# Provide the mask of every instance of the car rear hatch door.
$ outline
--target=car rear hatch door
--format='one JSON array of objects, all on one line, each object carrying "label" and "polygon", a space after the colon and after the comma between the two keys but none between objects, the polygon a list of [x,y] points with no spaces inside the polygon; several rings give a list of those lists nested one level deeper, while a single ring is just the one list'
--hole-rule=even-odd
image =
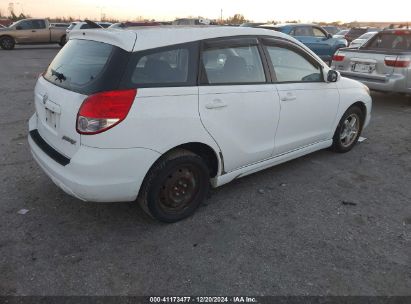
[{"label": "car rear hatch door", "polygon": [[78,149],[80,144],[80,136],[76,131],[76,119],[78,111],[82,103],[87,96],[61,88],[52,84],[41,77],[37,83],[35,90],[35,107],[37,115],[37,126],[40,136],[51,146],[60,153],[69,158],[73,156]]},{"label": "car rear hatch door", "polygon": [[55,58],[46,71],[36,84],[35,93],[35,105],[37,116],[37,126],[39,134],[47,144],[65,156],[71,159],[81,145],[81,136],[76,130],[77,115],[82,104],[87,97],[101,91],[117,90],[129,58],[129,53],[121,48],[105,42],[76,39],[70,40]]}]

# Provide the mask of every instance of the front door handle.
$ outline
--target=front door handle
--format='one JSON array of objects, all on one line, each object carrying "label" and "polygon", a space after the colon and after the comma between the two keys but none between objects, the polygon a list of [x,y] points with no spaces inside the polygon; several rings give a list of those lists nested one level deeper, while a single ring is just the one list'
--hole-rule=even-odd
[{"label": "front door handle", "polygon": [[32,30],[32,32],[36,32],[36,30]]},{"label": "front door handle", "polygon": [[285,95],[281,97],[281,101],[292,101],[297,99],[297,96],[290,92],[286,93]]},{"label": "front door handle", "polygon": [[227,107],[227,104],[225,103],[220,99],[215,99],[210,103],[205,105],[205,108],[208,109],[214,109]]}]

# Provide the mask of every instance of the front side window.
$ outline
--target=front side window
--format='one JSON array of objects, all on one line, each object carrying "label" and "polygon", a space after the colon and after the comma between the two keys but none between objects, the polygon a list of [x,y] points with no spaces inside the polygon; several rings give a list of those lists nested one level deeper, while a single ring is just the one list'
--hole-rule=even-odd
[{"label": "front side window", "polygon": [[150,85],[183,84],[188,82],[189,68],[189,49],[184,47],[169,50],[153,52],[147,55],[139,56],[131,78],[131,83],[138,85]]},{"label": "front side window", "polygon": [[315,37],[324,38],[326,37],[325,33],[319,29],[317,28],[313,28],[313,33]]},{"label": "front side window", "polygon": [[204,81],[209,84],[222,84],[261,83],[267,82],[266,80],[262,63],[257,46],[240,46],[238,47],[231,47],[213,48],[203,51],[202,56],[202,64],[204,68],[205,78],[208,80]]},{"label": "front side window", "polygon": [[17,26],[23,30],[33,29],[33,24],[31,20],[26,20],[21,22],[17,25]]},{"label": "front side window", "polygon": [[301,55],[295,51],[284,47],[268,46],[267,48],[276,76],[278,82],[318,82],[323,81],[323,78],[321,68],[315,66],[305,58]]},{"label": "front side window", "polygon": [[299,26],[294,29],[294,36],[313,36],[312,28],[311,27],[303,26]]}]

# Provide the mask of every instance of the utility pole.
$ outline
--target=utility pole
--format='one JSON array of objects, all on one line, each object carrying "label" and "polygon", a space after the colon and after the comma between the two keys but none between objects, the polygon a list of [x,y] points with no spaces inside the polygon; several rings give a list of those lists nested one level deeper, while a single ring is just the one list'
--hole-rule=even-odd
[{"label": "utility pole", "polygon": [[220,18],[222,24],[223,22],[223,9],[221,9],[220,14]]}]

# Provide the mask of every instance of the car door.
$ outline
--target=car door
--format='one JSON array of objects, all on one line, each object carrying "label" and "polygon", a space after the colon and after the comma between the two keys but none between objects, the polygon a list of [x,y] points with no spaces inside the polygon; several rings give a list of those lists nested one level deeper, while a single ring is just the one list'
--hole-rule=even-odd
[{"label": "car door", "polygon": [[335,83],[326,83],[323,78],[323,73],[321,65],[310,55],[300,47],[292,43],[277,41],[273,39],[264,39],[265,49],[271,67],[274,80],[280,99],[281,109],[280,118],[276,134],[274,155],[282,154],[313,144],[328,140],[332,138],[334,125],[339,104],[339,94]]},{"label": "car door", "polygon": [[31,36],[32,34],[32,42],[35,43],[45,43],[50,42],[50,31],[46,24],[47,23],[43,20],[32,20],[32,26],[33,24]]},{"label": "car door", "polygon": [[201,72],[199,91],[199,110],[201,119],[204,126],[220,147],[224,158],[224,170],[229,172],[244,166],[269,158],[272,154],[274,146],[274,139],[279,117],[280,107],[278,94],[274,91],[269,81],[269,74],[264,57],[262,57],[258,39],[254,38],[227,38],[208,41],[203,43],[201,55]]},{"label": "car door", "polygon": [[33,41],[33,33],[34,29],[33,25],[32,20],[24,20],[15,25],[16,32],[15,35],[15,40],[19,43],[32,43]]},{"label": "car door", "polygon": [[316,51],[315,53],[318,55],[322,58],[324,58],[328,60],[327,56],[331,57],[328,59],[330,59],[334,52],[333,51],[333,46],[330,39],[328,37],[328,33],[325,32],[325,31],[318,27],[312,27],[313,36],[314,38],[313,47]]}]

